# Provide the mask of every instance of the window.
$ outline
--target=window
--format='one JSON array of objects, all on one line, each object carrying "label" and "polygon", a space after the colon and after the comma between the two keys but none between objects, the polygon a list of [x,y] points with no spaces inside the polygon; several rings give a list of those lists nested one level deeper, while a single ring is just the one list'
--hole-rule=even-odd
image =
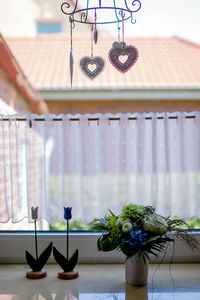
[{"label": "window", "polygon": [[[200,209],[199,192],[200,187],[199,176],[200,163],[199,158],[199,121],[194,121],[194,117],[199,120],[199,114],[177,113],[175,117],[174,114],[152,114],[83,115],[41,116],[24,116],[21,122],[10,116],[9,120],[0,122],[0,143],[2,155],[2,162],[0,166],[2,186],[0,222],[6,222],[11,219],[15,223],[26,218],[30,219],[30,207],[39,205],[39,216],[51,223],[63,221],[63,206],[73,206],[73,221],[81,220],[86,223],[90,222],[95,218],[102,218],[111,208],[115,214],[119,214],[123,205],[130,203],[142,204],[146,206],[151,205],[155,207],[158,213],[165,216],[178,216],[186,219],[198,214]],[[31,117],[31,127],[29,121]]]},{"label": "window", "polygon": [[37,34],[46,33],[46,34],[50,34],[61,33],[62,31],[62,23],[58,22],[52,23],[41,22],[37,22]]},{"label": "window", "polygon": [[[76,136],[71,133],[75,140],[70,140],[70,144],[62,139],[64,132],[59,124],[70,121],[65,118],[54,126],[50,117],[45,121],[45,125],[40,126],[33,123],[34,132],[27,127],[23,127],[25,137],[22,141],[21,147],[13,147],[13,143],[19,143],[21,135],[9,142],[8,138],[19,126],[12,121],[8,122],[9,126],[5,125],[4,129],[0,128],[0,179],[1,189],[0,198],[3,203],[7,194],[8,203],[7,212],[15,210],[16,205],[22,208],[16,216],[17,219],[25,211],[28,216],[31,200],[41,201],[43,205],[47,198],[48,211],[52,205],[51,211],[55,213],[60,209],[62,205],[56,206],[55,200],[62,202],[66,195],[70,201],[75,200],[77,209],[73,209],[78,213],[88,214],[89,210],[95,215],[93,211],[98,211],[99,215],[103,214],[106,201],[101,202],[100,194],[94,192],[97,187],[107,198],[107,203],[111,208],[114,193],[117,199],[116,206],[121,206],[120,199],[124,202],[136,192],[142,196],[139,200],[155,204],[162,210],[167,210],[175,214],[183,213],[187,215],[200,214],[198,205],[199,199],[199,148],[198,144],[200,131],[195,129],[195,135],[191,134],[190,129],[199,127],[199,122],[190,121],[188,126],[179,127],[179,119],[171,123],[175,127],[169,132],[162,122],[155,117],[153,122],[146,132],[141,128],[137,127],[134,135],[129,135],[131,130],[127,131],[120,127],[118,132],[119,124],[130,123],[126,118],[115,122],[110,122],[107,117],[101,122],[109,124],[106,138],[102,138],[102,131],[98,121],[90,122],[87,118],[79,120],[82,126],[75,122],[69,122],[72,130],[78,127]],[[78,234],[74,233],[72,237],[72,248],[79,248],[81,255],[80,262],[110,262],[123,262],[123,257],[118,253],[99,254],[96,250],[96,240],[99,236],[95,234]],[[26,233],[22,234],[2,233],[1,237],[2,245],[0,262],[24,262],[24,248],[30,248],[32,237]],[[43,22],[37,22],[37,33],[58,33],[62,31],[62,23],[58,22],[47,23]],[[173,33],[177,25],[168,17],[164,20],[162,13],[158,14],[158,10],[150,4],[156,13],[155,18],[151,18],[151,22],[146,18],[148,26],[152,25],[157,28],[169,28],[169,26],[154,26],[159,23],[159,18],[171,25]],[[198,260],[198,254],[192,255],[189,249],[184,248],[176,247],[177,261],[183,258],[185,262]],[[63,152],[69,148],[75,159],[79,153],[76,145],[81,146],[84,151],[78,162],[68,156],[66,160],[70,166],[71,177],[68,169],[63,167],[62,161],[64,157]],[[49,234],[41,233],[40,239],[44,242],[51,240],[65,248],[62,234]],[[91,138],[88,145],[84,126],[89,127],[91,137],[93,133],[93,126],[97,128],[98,138]],[[130,155],[130,148],[124,140],[126,139],[133,149],[138,151],[134,153],[138,165],[134,165],[134,160],[129,163],[126,158]],[[98,150],[105,149],[104,144],[111,144],[110,152],[100,156]],[[159,159],[158,165],[152,163],[152,158],[155,152]],[[144,121],[144,115],[140,115],[137,121],[133,121],[138,125]],[[144,34],[154,35],[152,27],[147,31],[144,25]],[[53,142],[48,126],[60,143]],[[153,152],[156,146],[152,141],[160,142],[159,151]],[[172,140],[168,145],[174,148],[165,149],[167,137]],[[18,157],[18,163],[11,164],[10,158]],[[29,205],[17,201],[27,197]],[[162,158],[161,147],[167,153],[168,157]],[[188,38],[193,32],[195,35],[195,30],[188,30]],[[34,137],[36,133],[40,141],[36,143]],[[6,216],[5,211],[1,207],[0,214]],[[6,152],[1,143],[5,143],[8,147]],[[162,82],[158,77],[158,87],[162,86]],[[35,145],[31,150],[27,148],[31,143]],[[92,199],[92,206],[88,205],[88,198]],[[158,128],[154,125],[159,122],[163,125]],[[165,135],[158,139],[162,129]],[[112,176],[112,169],[117,172],[116,176]],[[152,14],[146,8],[147,17]],[[167,201],[171,196],[176,201]],[[13,179],[17,172],[18,181]],[[55,165],[55,173],[52,175],[52,169]],[[30,133],[33,137],[28,144]],[[58,157],[57,152],[62,154],[62,158]],[[83,174],[82,178],[77,171],[81,171]],[[165,193],[170,184],[172,188]],[[35,154],[42,155],[41,160]],[[34,162],[28,159],[34,156]],[[96,177],[102,180],[100,185]],[[166,12],[161,4],[161,11]],[[20,228],[15,223],[15,230]],[[155,189],[159,191],[157,198]],[[180,16],[180,6],[177,11]],[[42,213],[45,215],[45,205]],[[146,137],[146,144],[142,141]],[[98,163],[94,163],[94,156]],[[180,157],[184,163],[180,164]],[[152,176],[152,169],[156,170]],[[102,159],[105,164],[102,168]],[[93,146],[98,142],[98,147]],[[15,261],[8,258],[14,257]],[[28,220],[24,219],[24,225]],[[173,132],[175,138],[171,137]],[[190,5],[193,11],[194,6]],[[148,95],[148,90],[144,92]],[[187,127],[190,131],[185,131]],[[94,176],[98,171],[98,176]],[[24,197],[19,197],[20,193]],[[42,223],[41,228],[45,228]],[[183,203],[179,200],[184,199]],[[125,189],[126,185],[130,187]]]}]

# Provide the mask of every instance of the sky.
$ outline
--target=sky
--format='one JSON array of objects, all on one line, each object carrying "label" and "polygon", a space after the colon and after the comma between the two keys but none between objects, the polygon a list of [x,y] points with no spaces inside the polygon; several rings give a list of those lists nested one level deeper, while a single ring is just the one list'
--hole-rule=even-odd
[{"label": "sky", "polygon": [[[188,39],[198,43],[200,43],[200,0],[140,0],[142,5],[140,11],[135,14],[136,24],[131,24],[130,20],[125,22],[125,35],[128,36],[176,36]],[[117,32],[116,25],[108,26],[108,25],[103,27],[107,30],[112,34],[117,36]],[[122,2],[125,0],[116,0],[116,3]],[[130,3],[133,1],[126,0]]]}]

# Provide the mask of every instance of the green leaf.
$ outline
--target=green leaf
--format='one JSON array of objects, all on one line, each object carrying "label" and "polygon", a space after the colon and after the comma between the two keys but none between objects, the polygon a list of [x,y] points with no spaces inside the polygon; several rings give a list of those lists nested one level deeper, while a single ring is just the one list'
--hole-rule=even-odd
[{"label": "green leaf", "polygon": [[102,237],[98,238],[97,243],[98,252],[99,251],[103,251],[101,245],[101,238]]},{"label": "green leaf", "polygon": [[160,238],[160,234],[159,236],[155,236],[148,239],[146,243],[149,243],[155,241]]},{"label": "green leaf", "polygon": [[107,224],[107,220],[105,218],[101,218],[100,220],[99,218],[99,222],[104,225],[106,226]]},{"label": "green leaf", "polygon": [[115,250],[118,246],[118,241],[116,240],[111,240],[109,237],[109,235],[104,235],[100,237],[97,242],[97,246],[99,251],[102,251],[106,252]]},{"label": "green leaf", "polygon": [[110,214],[114,217],[115,217],[115,214],[109,209]]},{"label": "green leaf", "polygon": [[162,251],[164,248],[164,246],[161,246],[155,245],[150,248],[157,251]]},{"label": "green leaf", "polygon": [[147,251],[152,254],[157,257],[158,257],[158,254],[151,250]]},{"label": "green leaf", "polygon": [[143,253],[142,251],[142,255],[144,255],[150,262],[150,258],[148,254],[146,254],[148,253],[144,251]]},{"label": "green leaf", "polygon": [[94,231],[105,231],[106,227],[105,225],[98,223],[100,224],[95,224],[90,228]]}]

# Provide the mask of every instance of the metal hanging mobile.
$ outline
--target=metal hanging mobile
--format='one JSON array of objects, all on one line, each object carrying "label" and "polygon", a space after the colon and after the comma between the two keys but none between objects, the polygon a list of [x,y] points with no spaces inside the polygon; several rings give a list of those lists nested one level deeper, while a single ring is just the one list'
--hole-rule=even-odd
[{"label": "metal hanging mobile", "polygon": [[[91,24],[91,56],[83,57],[80,61],[80,65],[81,69],[88,78],[93,79],[103,71],[105,64],[103,58],[98,56],[94,57],[93,54],[93,42],[97,45],[98,35],[97,24],[107,24],[118,23],[118,31],[120,31],[119,23],[122,22],[122,34],[123,38],[121,42],[119,37],[118,42],[114,42],[108,54],[109,61],[119,72],[124,73],[131,69],[138,59],[139,53],[136,47],[131,45],[127,45],[124,41],[124,35],[125,21],[130,20],[132,24],[136,24],[136,19],[132,16],[141,9],[141,0],[132,0],[134,1],[122,0],[118,1],[114,0],[112,6],[110,1],[110,6],[104,6],[107,1],[105,0],[100,0],[93,3],[94,7],[90,5],[90,0],[85,0],[86,4],[84,9],[84,5],[82,0],[80,9],[78,0],[74,0],[74,8],[71,7],[71,3],[68,1],[62,2],[61,9],[64,14],[69,16],[71,35],[70,65],[70,70],[71,88],[73,81],[73,73],[74,63],[72,45],[72,30],[74,27],[74,22],[85,24]],[[111,12],[105,20],[105,15],[107,11]],[[101,10],[102,14],[98,14]]]}]

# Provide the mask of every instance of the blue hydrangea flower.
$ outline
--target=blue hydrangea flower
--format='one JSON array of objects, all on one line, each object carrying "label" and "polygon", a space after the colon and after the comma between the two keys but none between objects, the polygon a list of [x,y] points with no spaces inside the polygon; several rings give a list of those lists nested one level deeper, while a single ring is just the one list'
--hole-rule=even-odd
[{"label": "blue hydrangea flower", "polygon": [[122,239],[122,242],[126,244],[129,249],[133,249],[137,251],[137,250],[141,249],[141,247],[146,245],[147,237],[148,234],[145,232],[146,233],[142,233],[142,231],[138,229],[137,229],[130,231],[130,232],[127,236]]}]

